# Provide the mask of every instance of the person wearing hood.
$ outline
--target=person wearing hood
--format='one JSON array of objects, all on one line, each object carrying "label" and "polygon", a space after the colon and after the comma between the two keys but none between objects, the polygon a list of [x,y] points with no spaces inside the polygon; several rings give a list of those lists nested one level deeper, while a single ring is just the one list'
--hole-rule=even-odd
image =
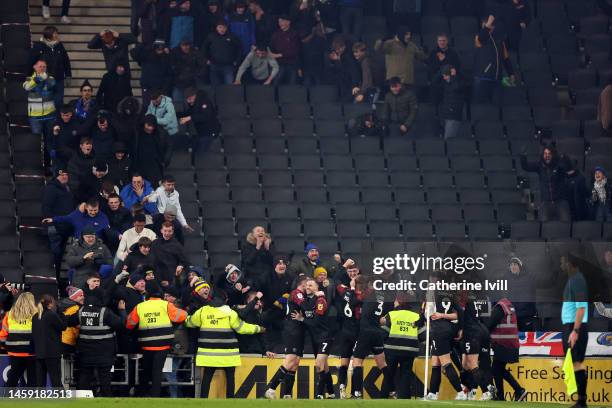
[{"label": "person wearing hood", "polygon": [[389,80],[390,93],[389,91],[384,99],[386,115],[386,124],[398,126],[401,134],[406,134],[411,128],[416,118],[418,107],[417,97],[413,91],[405,87],[399,77],[394,77]]},{"label": "person wearing hood", "polygon": [[75,197],[78,203],[84,202],[92,198],[96,197],[102,186],[105,181],[110,180],[107,176],[108,172],[108,166],[105,160],[101,159],[96,159],[89,173],[85,176],[79,184],[78,188],[75,192]]},{"label": "person wearing hood", "polygon": [[68,104],[63,104],[59,110],[59,116],[55,121],[52,128],[53,137],[52,144],[49,148],[51,158],[55,160],[55,165],[66,168],[68,162],[78,149],[79,141],[79,125],[74,117],[74,113],[72,107]]},{"label": "person wearing hood", "polygon": [[83,229],[80,239],[72,244],[68,249],[66,253],[66,261],[68,265],[73,271],[71,282],[72,286],[79,288],[84,288],[89,273],[93,272],[97,272],[104,266],[112,265],[112,257],[110,252],[101,239],[96,237],[96,231],[92,226],[88,226]]},{"label": "person wearing hood", "polygon": [[43,58],[47,63],[47,71],[56,81],[54,99],[56,110],[59,110],[63,106],[64,92],[64,81],[69,81],[72,76],[70,58],[59,37],[59,32],[56,26],[48,26],[43,29],[42,36],[39,41],[33,44],[32,49],[33,61]]},{"label": "person wearing hood", "polygon": [[85,203],[80,205],[73,211],[67,215],[44,218],[42,221],[43,224],[52,224],[65,223],[70,224],[73,228],[74,238],[81,238],[82,231],[89,226],[93,227],[96,234],[102,236],[104,230],[109,229],[109,222],[107,216],[100,211],[99,201],[95,198],[91,198]]},{"label": "person wearing hood", "polygon": [[[125,257],[123,264],[123,270],[127,270],[130,273],[146,267],[152,268],[155,262],[154,256],[151,252],[151,246],[153,241],[146,236],[142,236],[138,241],[129,247],[129,252]],[[146,227],[142,230],[150,231]]]},{"label": "person wearing hood", "polygon": [[164,95],[161,90],[155,90],[150,93],[151,100],[145,115],[151,115],[155,117],[157,121],[157,125],[164,129],[168,134],[171,137],[178,133],[178,123],[172,99],[169,97]]},{"label": "person wearing hood", "polygon": [[68,317],[68,326],[79,326],[79,334],[76,347],[79,370],[78,389],[83,390],[92,389],[96,372],[100,388],[100,397],[112,397],[111,381],[112,377],[111,370],[116,359],[117,349],[116,335],[123,330],[126,319],[125,302],[121,300],[117,303],[118,315],[112,309],[105,306],[104,297],[101,288],[86,291],[84,304],[78,312]]},{"label": "person wearing hood", "polygon": [[228,26],[225,20],[221,20],[216,23],[215,31],[209,34],[202,45],[202,50],[206,58],[209,68],[210,81],[212,85],[232,84],[234,80],[234,72],[236,67],[242,56],[243,49],[239,38],[228,30]]},{"label": "person wearing hood", "polygon": [[[150,397],[160,397],[161,383],[163,375],[163,368],[174,338],[174,325],[183,323],[187,318],[187,313],[173,304],[162,299],[164,293],[155,280],[148,280],[145,285],[147,300],[137,305],[130,313],[125,326],[129,330],[137,329],[139,343],[142,350],[144,371],[139,384],[143,390],[148,388]],[[149,389],[150,380],[151,384]]]},{"label": "person wearing hood", "polygon": [[205,152],[219,132],[220,128],[220,123],[217,117],[217,111],[214,104],[205,91],[192,88],[188,88],[184,90],[185,102],[185,110],[176,114],[179,119],[179,124],[188,128],[193,135],[191,139],[191,150],[195,153],[200,149]]},{"label": "person wearing hood", "polygon": [[413,85],[415,80],[415,59],[426,60],[426,55],[422,48],[415,43],[412,39],[412,32],[407,26],[400,26],[395,36],[391,39],[385,41],[379,40],[375,43],[375,51],[381,51],[385,55],[386,71],[386,79],[389,80],[395,77],[399,77],[402,83],[406,85]]},{"label": "person wearing hood", "polygon": [[131,76],[129,65],[129,60],[128,49],[129,45],[137,42],[136,37],[130,33],[119,33],[110,29],[106,29],[95,35],[93,37],[87,45],[87,49],[101,49],[104,57],[106,69],[107,71],[111,71],[117,64],[123,65],[126,69],[126,74],[129,79]]},{"label": "person wearing hood", "polygon": [[[535,286],[532,279],[527,272],[522,260],[514,255],[510,260],[507,274],[509,290],[508,297],[513,303],[517,316],[519,331],[535,331],[539,329],[537,313],[535,302]],[[521,302],[517,300],[524,300],[533,298],[534,302]]]},{"label": "person wearing hood", "polygon": [[87,79],[83,81],[80,87],[80,97],[71,101],[70,103],[74,108],[74,112],[77,119],[86,127],[87,127],[90,122],[88,119],[95,116],[99,108],[97,102],[93,96],[93,87]]},{"label": "person wearing hood", "polygon": [[124,206],[120,197],[115,191],[107,197],[105,212],[109,219],[110,228],[105,233],[105,241],[112,253],[115,253],[122,238],[122,234],[131,227],[132,221],[131,211]]},{"label": "person wearing hood", "polygon": [[272,17],[269,13],[268,7],[262,7],[264,2],[260,0],[248,0],[248,6],[249,12],[252,14],[255,21],[255,32],[256,42],[268,43],[270,39],[271,34],[274,29],[274,21]]},{"label": "person wearing hood", "polygon": [[[82,289],[71,286],[67,286],[66,291],[68,297],[59,299],[58,309],[64,316],[64,320],[67,321],[69,317],[76,314],[84,304],[85,295]],[[68,355],[76,353],[76,347],[79,331],[79,327],[68,327],[62,331],[61,337],[62,347],[62,355]]]},{"label": "person wearing hood", "polygon": [[149,47],[144,44],[139,44],[131,50],[131,55],[141,68],[140,84],[142,89],[143,101],[143,106],[149,106],[150,100],[150,93],[154,90],[163,90],[164,93],[169,92],[172,84],[172,72],[171,59],[169,55],[170,51],[167,46],[166,42],[162,39],[157,39]]},{"label": "person wearing hood", "polygon": [[252,14],[247,12],[247,6],[245,0],[237,0],[234,5],[234,12],[230,14],[227,19],[230,32],[237,36],[242,45],[242,56],[245,56],[251,52],[252,46],[254,46],[256,42],[255,33],[255,20]]},{"label": "person wearing hood", "polygon": [[48,374],[52,387],[62,387],[61,370],[62,343],[61,339],[62,333],[67,327],[63,314],[58,314],[56,301],[50,294],[43,294],[37,306],[39,311],[32,319],[32,337],[36,347],[36,386],[42,388],[46,387]]},{"label": "person wearing hood", "polygon": [[118,141],[122,142],[127,148],[129,153],[133,153],[133,144],[138,133],[138,129],[141,123],[141,104],[138,98],[132,97],[128,97],[119,102],[117,109],[117,120],[111,122],[118,132]]},{"label": "person wearing hood", "polygon": [[117,111],[117,107],[120,101],[127,97],[133,96],[130,78],[126,73],[127,73],[126,67],[119,63],[114,68],[103,75],[96,97],[97,102],[101,108],[114,113]]},{"label": "person wearing hood", "polygon": [[155,259],[155,267],[156,275],[162,286],[167,286],[173,284],[180,276],[189,264],[189,262],[185,255],[183,246],[174,237],[174,228],[171,223],[165,222],[160,229],[160,237],[152,242],[151,251]]},{"label": "person wearing hood", "polygon": [[113,156],[108,161],[108,176],[117,187],[122,188],[129,183],[130,179],[131,160],[129,154],[128,149],[123,142],[114,142],[112,146]]},{"label": "person wearing hood", "polygon": [[590,200],[591,214],[592,219],[599,222],[605,222],[612,218],[612,184],[608,183],[606,170],[600,166],[596,166],[593,172],[593,182]]},{"label": "person wearing hood", "polygon": [[489,15],[475,39],[476,52],[474,62],[474,76],[472,102],[485,104],[492,103],[500,104],[502,88],[502,77],[504,68],[513,84],[515,81],[514,71],[506,45],[504,33],[500,30],[496,30],[495,23],[495,16]]},{"label": "person wearing hood", "polygon": [[187,88],[195,87],[208,79],[208,68],[203,52],[194,47],[192,43],[186,40],[182,40],[179,45],[170,51],[170,58],[173,81],[172,99],[175,101],[183,101],[186,96],[184,93]]},{"label": "person wearing hood", "polygon": [[226,303],[230,306],[238,305],[244,302],[245,295],[251,288],[243,276],[239,268],[232,264],[228,264],[225,269],[225,275],[220,274],[216,283],[215,284],[216,293],[218,294],[223,293],[225,298],[227,299]]},{"label": "person wearing hood", "polygon": [[126,261],[126,257],[132,252],[134,251],[133,245],[137,244],[138,248],[142,245],[141,240],[144,238],[148,239],[148,245],[157,238],[156,234],[150,228],[145,228],[146,222],[146,217],[142,214],[138,214],[133,217],[133,227],[125,231],[122,235],[116,254],[116,259],[120,261]]},{"label": "person wearing hood", "polygon": [[242,245],[242,266],[245,273],[245,277],[250,280],[259,278],[274,268],[273,259],[275,252],[275,247],[271,237],[262,226],[255,226],[247,235],[245,240]]},{"label": "person wearing hood", "polygon": [[96,124],[91,133],[92,137],[93,147],[96,153],[96,159],[106,161],[112,157],[112,145],[116,139],[116,134],[110,123],[110,115],[105,111],[100,111],[97,116]]},{"label": "person wearing hood", "polygon": [[539,188],[541,196],[541,202],[539,210],[540,221],[550,221],[557,220],[565,222],[571,222],[571,214],[569,204],[567,198],[565,185],[567,177],[566,161],[561,159],[552,147],[544,147],[540,162],[529,162],[524,152],[520,157],[521,167],[524,171],[537,173],[539,177]]},{"label": "person wearing hood", "polygon": [[88,177],[95,162],[95,154],[93,150],[93,143],[91,137],[87,136],[80,137],[79,145],[79,149],[73,154],[68,162],[66,170],[70,176],[69,186],[72,191],[77,191],[82,181],[83,181]]},{"label": "person wearing hood", "polygon": [[154,201],[149,201],[149,197],[153,192],[153,188],[151,187],[151,183],[143,178],[143,176],[138,173],[133,173],[130,184],[124,186],[120,193],[120,196],[123,201],[125,207],[131,209],[134,204],[141,203],[144,207],[145,212],[148,214],[157,214],[157,207]]}]

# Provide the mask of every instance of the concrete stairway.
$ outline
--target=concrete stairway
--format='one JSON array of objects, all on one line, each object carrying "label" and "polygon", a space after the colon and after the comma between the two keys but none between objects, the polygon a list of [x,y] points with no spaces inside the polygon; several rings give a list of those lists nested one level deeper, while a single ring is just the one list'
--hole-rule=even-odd
[{"label": "concrete stairway", "polygon": [[[94,96],[103,75],[106,71],[102,54],[100,50],[88,50],[87,44],[94,34],[108,28],[113,29],[120,33],[129,33],[131,8],[129,0],[72,0],[70,11],[71,24],[62,24],[60,20],[61,0],[51,0],[51,17],[46,20],[42,18],[41,0],[30,0],[30,6],[32,41],[38,41],[45,26],[54,24],[60,32],[60,38],[68,52],[71,60],[72,70],[72,81],[65,91],[65,102],[69,101],[79,96],[79,88],[84,80],[88,79],[94,88]],[[131,65],[133,78],[132,87],[135,95],[140,96],[141,92],[138,79],[140,75],[140,67],[132,60]],[[6,0],[10,1],[23,1],[21,0]]]}]

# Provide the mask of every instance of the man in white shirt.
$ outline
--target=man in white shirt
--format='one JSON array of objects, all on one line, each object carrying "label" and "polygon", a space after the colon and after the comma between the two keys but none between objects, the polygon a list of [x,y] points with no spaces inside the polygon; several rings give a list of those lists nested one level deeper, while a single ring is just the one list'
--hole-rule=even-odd
[{"label": "man in white shirt", "polygon": [[193,233],[193,228],[189,226],[183,213],[180,204],[179,193],[175,188],[176,181],[174,177],[170,175],[165,175],[162,180],[161,184],[149,198],[148,201],[152,202],[155,201],[157,205],[158,213],[163,214],[166,208],[171,205],[176,208],[176,216],[183,229]]},{"label": "man in white shirt", "polygon": [[134,244],[138,242],[141,237],[147,237],[152,241],[156,239],[156,234],[151,229],[145,228],[146,222],[145,214],[136,214],[134,217],[133,228],[128,229],[122,234],[122,238],[119,244],[115,259],[115,265],[120,261],[124,261],[130,251],[130,247]]}]

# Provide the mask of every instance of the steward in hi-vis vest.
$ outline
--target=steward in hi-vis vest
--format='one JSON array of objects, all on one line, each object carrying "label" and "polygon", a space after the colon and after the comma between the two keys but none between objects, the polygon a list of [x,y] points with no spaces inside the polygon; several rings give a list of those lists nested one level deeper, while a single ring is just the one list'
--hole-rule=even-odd
[{"label": "steward in hi-vis vest", "polygon": [[146,285],[147,300],[136,305],[127,318],[126,327],[131,330],[138,327],[138,341],[143,351],[143,374],[140,386],[144,389],[148,386],[148,382],[151,381],[150,397],[159,397],[161,390],[162,372],[165,361],[174,339],[174,329],[173,324],[181,324],[187,317],[187,313],[183,310],[164,300],[162,290],[155,280],[147,280]]},{"label": "steward in hi-vis vest", "polygon": [[73,327],[78,325],[80,327],[76,345],[77,360],[79,364],[79,370],[78,389],[85,390],[91,390],[97,372],[100,388],[100,397],[112,397],[111,382],[111,369],[115,362],[117,353],[116,332],[123,330],[126,317],[124,303],[120,301],[118,307],[120,315],[115,314],[110,308],[104,306],[103,295],[100,289],[86,290],[84,303],[77,313],[67,316],[67,325]]},{"label": "steward in hi-vis vest", "polygon": [[[420,305],[401,302],[396,301],[396,308],[380,319],[381,326],[390,333],[384,343],[384,352],[387,365],[388,373],[384,378],[382,390],[382,398],[388,397],[391,390],[396,389],[398,398],[410,398],[410,388],[413,362],[419,351],[419,334],[424,331],[423,323],[425,319],[416,310],[420,310]],[[396,372],[399,368],[399,383],[394,387],[394,381],[396,377]]]},{"label": "steward in hi-vis vest", "polygon": [[201,396],[207,398],[213,375],[217,368],[224,369],[226,376],[226,398],[234,398],[234,379],[235,367],[241,365],[240,353],[236,333],[244,335],[261,333],[265,331],[264,327],[247,323],[240,319],[237,313],[224,303],[222,299],[214,298],[209,305],[203,306],[187,319],[186,327],[199,328],[198,346],[196,360],[196,366],[205,367],[203,378]]},{"label": "steward in hi-vis vest", "polygon": [[7,376],[7,381],[4,386],[7,387],[16,387],[20,378],[27,373],[27,387],[35,387],[36,379],[34,351],[32,340],[32,318],[38,311],[33,294],[29,292],[23,292],[18,297],[10,311],[6,313],[2,321],[2,327],[0,331],[0,345],[5,348],[9,356],[9,361],[11,368]]}]

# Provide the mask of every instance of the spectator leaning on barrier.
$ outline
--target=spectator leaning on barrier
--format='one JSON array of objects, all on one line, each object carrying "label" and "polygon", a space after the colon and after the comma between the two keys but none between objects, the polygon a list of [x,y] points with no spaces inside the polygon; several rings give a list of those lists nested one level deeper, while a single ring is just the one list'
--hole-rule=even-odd
[{"label": "spectator leaning on barrier", "polygon": [[52,130],[52,125],[55,118],[55,91],[56,81],[47,71],[47,63],[42,59],[38,59],[33,66],[35,72],[23,82],[23,87],[28,93],[28,115],[32,133],[44,136],[45,145],[51,146]]},{"label": "spectator leaning on barrier", "polygon": [[407,133],[410,129],[416,117],[418,107],[417,96],[410,90],[405,88],[399,77],[392,77],[389,81],[390,92],[387,93],[384,100],[386,111],[386,121],[389,126],[399,126],[399,130],[403,134]]},{"label": "spectator leaning on barrier", "polygon": [[47,63],[48,72],[55,80],[54,99],[56,111],[63,106],[64,92],[64,82],[69,81],[72,75],[70,59],[66,50],[59,37],[59,32],[56,26],[48,26],[43,29],[42,36],[39,41],[34,43],[32,47],[32,51],[34,62],[39,59],[44,59]]}]

